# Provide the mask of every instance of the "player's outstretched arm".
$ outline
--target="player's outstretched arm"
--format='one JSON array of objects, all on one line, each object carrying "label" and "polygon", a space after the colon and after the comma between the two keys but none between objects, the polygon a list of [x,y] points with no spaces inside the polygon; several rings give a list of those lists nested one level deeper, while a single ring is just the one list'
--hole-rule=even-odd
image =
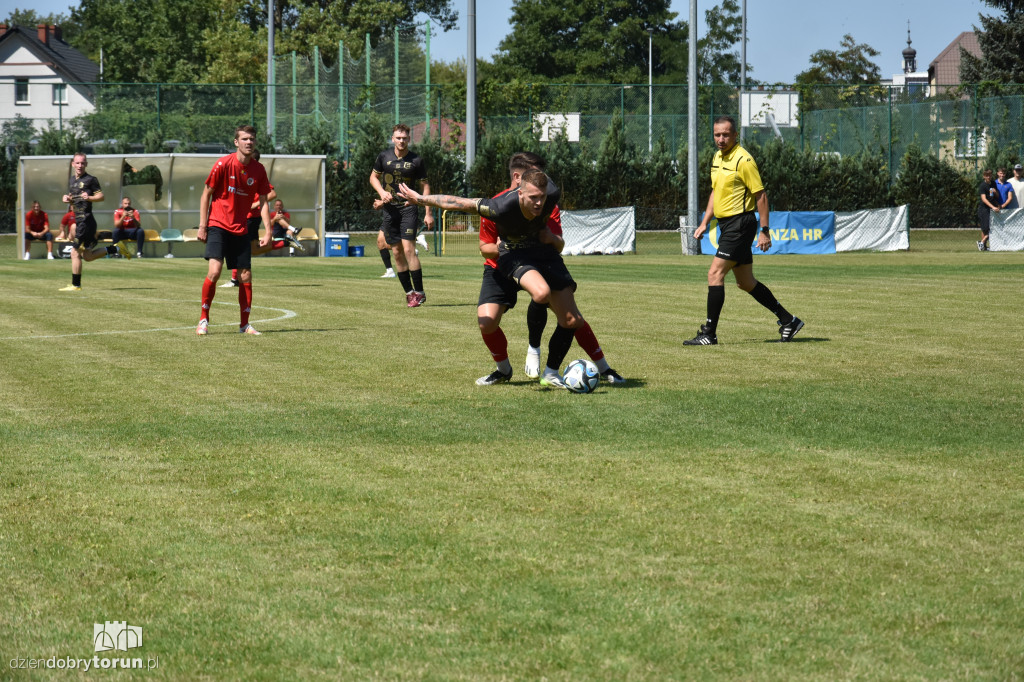
[{"label": "player's outstretched arm", "polygon": [[479,214],[479,204],[482,198],[467,198],[450,195],[432,195],[426,196],[419,194],[403,183],[399,187],[399,195],[413,204],[434,207],[444,210],[451,210],[473,214]]}]

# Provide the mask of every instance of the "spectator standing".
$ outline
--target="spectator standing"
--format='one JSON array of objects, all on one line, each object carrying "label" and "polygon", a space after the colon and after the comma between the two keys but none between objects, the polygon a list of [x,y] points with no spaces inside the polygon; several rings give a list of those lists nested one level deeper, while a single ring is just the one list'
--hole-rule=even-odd
[{"label": "spectator standing", "polygon": [[1010,207],[1015,209],[1024,207],[1024,199],[1021,198],[1024,193],[1024,166],[1018,163],[1013,168],[1014,176],[1008,180],[1013,190],[1014,200]]},{"label": "spectator standing", "polygon": [[136,244],[136,257],[142,257],[142,250],[145,239],[145,232],[141,227],[140,216],[139,212],[131,206],[131,198],[123,197],[121,201],[121,207],[114,212],[113,220],[114,226],[112,233],[112,241],[116,243],[122,240],[134,240]]},{"label": "spectator standing", "polygon": [[977,189],[979,197],[978,219],[982,238],[977,243],[978,251],[985,251],[989,249],[989,236],[992,211],[1000,212],[999,192],[993,181],[993,175],[991,169],[985,169],[983,173],[983,178]]},{"label": "spectator standing", "polygon": [[1001,167],[997,171],[996,187],[999,193],[1000,210],[1011,208],[1016,198],[1014,194],[1013,187],[1007,179],[1007,173],[1006,169]]},{"label": "spectator standing", "polygon": [[72,270],[72,281],[70,285],[60,289],[60,291],[81,291],[81,280],[84,262],[89,262],[108,255],[120,254],[127,259],[132,258],[132,253],[122,242],[106,247],[97,247],[97,224],[92,212],[92,203],[103,201],[104,196],[98,180],[86,172],[88,162],[85,153],[76,153],[72,161],[72,171],[68,186],[68,192],[62,197],[62,201],[69,204],[75,216],[74,241],[71,252]]},{"label": "spectator standing", "polygon": [[47,249],[47,259],[54,259],[53,252],[53,244],[54,238],[49,225],[48,214],[42,210],[38,201],[33,201],[31,210],[25,214],[25,247],[24,260],[30,260],[30,241],[45,241]]}]

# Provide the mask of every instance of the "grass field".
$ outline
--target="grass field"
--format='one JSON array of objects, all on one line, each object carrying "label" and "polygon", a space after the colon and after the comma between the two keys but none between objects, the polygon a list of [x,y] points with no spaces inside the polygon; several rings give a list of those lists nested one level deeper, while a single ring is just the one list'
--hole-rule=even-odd
[{"label": "grass field", "polygon": [[[426,258],[427,306],[409,310],[395,280],[381,280],[379,259],[262,259],[256,265],[253,321],[263,337],[239,336],[235,291],[219,289],[209,337],[194,336],[204,262],[194,259],[87,263],[82,293],[64,294],[70,266],[66,262],[0,260],[0,401],[0,679],[64,679],[68,671],[12,669],[11,660],[140,658],[157,669],[120,675],[157,680],[507,680],[842,680],[1020,679],[1024,674],[1024,391],[1021,386],[1021,254],[922,252],[761,258],[757,274],[807,325],[793,344],[778,344],[775,320],[730,283],[717,348],[683,348],[704,316],[707,258],[631,256],[569,258],[582,308],[626,385],[583,396],[545,389],[521,376],[525,345],[524,303],[505,317],[516,375],[511,383],[482,389],[472,382],[494,367],[475,327],[478,258]],[[94,654],[92,624],[121,620],[145,630],[142,648]]]}]

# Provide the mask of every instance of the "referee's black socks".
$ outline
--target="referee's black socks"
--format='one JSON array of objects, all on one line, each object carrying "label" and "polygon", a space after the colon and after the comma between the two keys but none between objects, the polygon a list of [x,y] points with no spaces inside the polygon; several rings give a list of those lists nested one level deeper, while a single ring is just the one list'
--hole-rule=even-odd
[{"label": "referee's black socks", "polygon": [[725,295],[725,289],[724,285],[709,285],[708,289],[707,304],[707,321],[706,325],[710,334],[715,334],[722,309],[724,305]]},{"label": "referee's black socks", "polygon": [[759,281],[749,293],[756,301],[776,315],[779,321],[785,324],[792,321],[793,317],[777,300],[768,288]]}]

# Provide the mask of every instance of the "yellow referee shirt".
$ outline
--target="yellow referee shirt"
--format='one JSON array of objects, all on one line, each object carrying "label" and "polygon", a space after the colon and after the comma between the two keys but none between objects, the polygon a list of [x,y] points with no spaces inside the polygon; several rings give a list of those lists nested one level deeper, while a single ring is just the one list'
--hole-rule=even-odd
[{"label": "yellow referee shirt", "polygon": [[752,157],[747,151],[737,144],[726,153],[718,151],[713,160],[711,172],[713,195],[713,210],[716,218],[724,218],[755,210],[755,202],[754,195],[764,189],[757,166]]}]

